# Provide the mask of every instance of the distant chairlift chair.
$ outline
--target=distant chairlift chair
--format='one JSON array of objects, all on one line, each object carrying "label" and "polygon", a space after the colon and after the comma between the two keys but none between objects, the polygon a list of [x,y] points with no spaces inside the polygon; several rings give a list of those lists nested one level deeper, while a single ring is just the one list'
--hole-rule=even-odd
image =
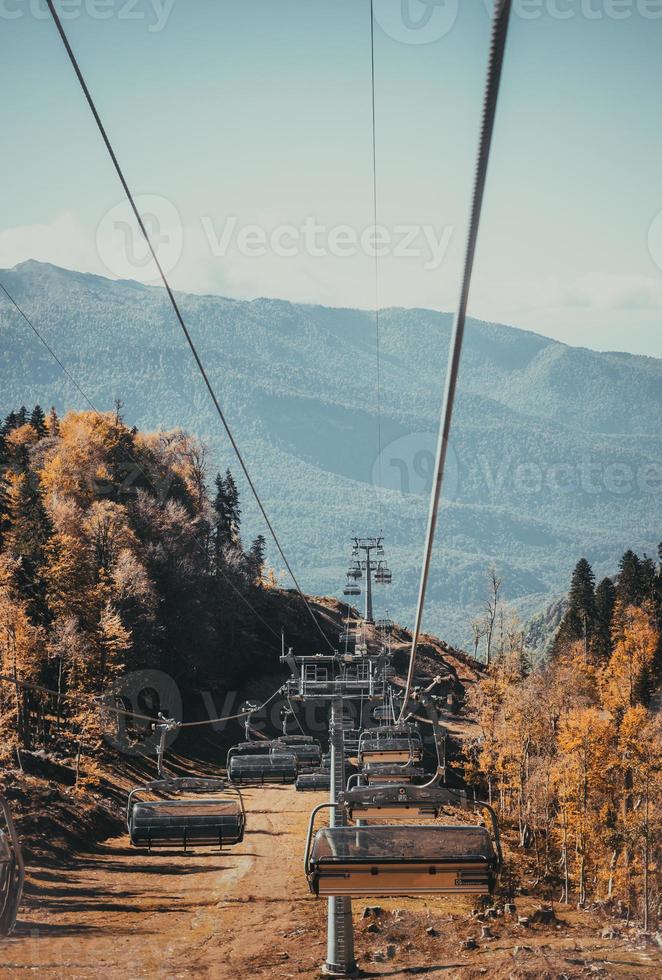
[{"label": "distant chairlift chair", "polygon": [[[186,777],[157,779],[133,790],[129,795],[127,806],[127,823],[132,845],[138,847],[183,847],[185,851],[189,846],[222,847],[240,843],[243,839],[246,820],[243,800],[238,789],[232,798],[213,797],[208,794],[227,790],[226,783],[221,780]],[[146,800],[140,797],[146,793],[162,795],[166,799]],[[181,793],[188,795],[181,799]]]},{"label": "distant chairlift chair", "polygon": [[20,843],[7,801],[0,795],[0,936],[10,935],[14,928],[22,896],[25,877],[25,871]]},{"label": "distant chairlift chair", "polygon": [[276,784],[294,784],[298,774],[298,766],[295,754],[289,751],[276,751],[261,755],[229,755],[228,762],[228,777],[233,784],[253,785]]}]

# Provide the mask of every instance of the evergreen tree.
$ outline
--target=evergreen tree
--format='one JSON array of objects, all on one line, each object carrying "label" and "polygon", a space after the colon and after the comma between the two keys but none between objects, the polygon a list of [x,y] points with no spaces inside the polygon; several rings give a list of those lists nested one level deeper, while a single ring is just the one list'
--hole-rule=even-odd
[{"label": "evergreen tree", "polygon": [[624,554],[619,564],[619,573],[617,583],[617,597],[620,604],[624,607],[631,605],[640,606],[644,596],[644,590],[641,563],[640,558],[629,548]]},{"label": "evergreen tree", "polygon": [[595,601],[595,578],[590,564],[585,558],[581,558],[578,562],[573,573],[570,590],[568,596],[568,607],[559,628],[554,645],[553,652],[558,653],[562,647],[574,642],[581,641],[587,650],[594,633],[596,612]]},{"label": "evergreen tree", "polygon": [[28,415],[27,408],[22,405],[16,414],[16,428],[26,424],[28,421]]},{"label": "evergreen tree", "polygon": [[250,577],[253,582],[259,582],[263,572],[265,557],[265,537],[260,533],[253,542],[246,556],[247,563]]},{"label": "evergreen tree", "polygon": [[224,478],[218,473],[215,479],[216,494],[213,505],[216,516],[215,527],[215,547],[217,557],[224,547],[237,542],[239,536],[240,522],[239,494],[236,484],[229,469],[228,469]]},{"label": "evergreen tree", "polygon": [[598,658],[604,661],[608,659],[611,653],[611,634],[613,617],[616,599],[616,589],[612,580],[606,576],[597,586],[595,597],[595,626],[593,640],[593,648]]},{"label": "evergreen tree", "polygon": [[43,438],[47,433],[46,417],[40,405],[38,403],[33,409],[30,418],[30,423],[38,434],[40,438]]},{"label": "evergreen tree", "polygon": [[3,434],[8,434],[14,429],[18,427],[19,423],[15,412],[11,411],[7,416],[4,421],[3,426]]}]

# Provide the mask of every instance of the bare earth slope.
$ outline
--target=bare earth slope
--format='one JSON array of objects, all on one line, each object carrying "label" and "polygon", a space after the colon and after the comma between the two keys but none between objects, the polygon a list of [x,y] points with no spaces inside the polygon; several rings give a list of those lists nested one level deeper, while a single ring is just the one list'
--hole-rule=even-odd
[{"label": "bare earth slope", "polygon": [[[256,977],[317,977],[325,952],[325,904],[309,895],[301,864],[308,810],[323,797],[296,793],[291,787],[248,791],[249,828],[243,845],[221,852],[143,854],[129,849],[126,837],[113,838],[62,866],[32,866],[31,887],[16,934],[0,946],[1,978],[23,978],[30,972],[40,978],[145,977],[251,978]],[[492,939],[481,939],[481,926],[472,916],[469,900],[400,899],[381,902],[382,915],[363,918],[364,902],[355,902],[356,952],[365,976],[492,977],[655,977],[662,971],[660,949],[630,933],[610,939],[601,938],[602,924],[594,913],[557,908],[558,921],[547,925],[518,926],[516,917],[500,916],[491,922]],[[532,898],[520,897],[516,914],[529,915],[539,904]],[[478,938],[477,949],[465,950],[460,947],[469,936]]]}]

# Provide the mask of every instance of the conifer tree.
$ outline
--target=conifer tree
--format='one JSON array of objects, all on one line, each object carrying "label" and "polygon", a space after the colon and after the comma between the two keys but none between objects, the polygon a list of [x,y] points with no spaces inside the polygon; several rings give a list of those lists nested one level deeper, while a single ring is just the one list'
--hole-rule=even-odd
[{"label": "conifer tree", "polygon": [[619,565],[619,571],[617,583],[617,597],[623,608],[632,605],[636,606],[640,605],[644,597],[644,592],[641,562],[639,558],[632,550],[628,549],[621,558]]},{"label": "conifer tree", "polygon": [[613,582],[609,577],[605,577],[597,586],[595,598],[595,626],[593,640],[593,649],[599,660],[605,661],[609,658],[611,651],[611,638],[613,618],[616,599],[616,589]]},{"label": "conifer tree", "polygon": [[595,578],[590,564],[585,558],[581,558],[574,569],[569,593],[567,610],[560,625],[555,641],[553,651],[556,655],[563,648],[576,641],[581,641],[584,645],[585,652],[587,652],[594,632],[596,611],[595,602]]},{"label": "conifer tree", "polygon": [[30,417],[30,423],[38,434],[40,438],[43,438],[47,433],[46,417],[40,405],[38,404],[34,406],[34,407]]}]

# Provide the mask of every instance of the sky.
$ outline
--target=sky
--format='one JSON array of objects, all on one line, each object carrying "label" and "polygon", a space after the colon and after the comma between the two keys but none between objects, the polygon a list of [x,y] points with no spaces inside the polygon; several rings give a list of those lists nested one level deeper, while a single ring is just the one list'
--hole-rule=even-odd
[{"label": "sky", "polygon": [[[59,0],[65,26],[173,285],[178,289],[247,298],[269,296],[340,306],[409,306],[455,309],[478,135],[489,30],[489,0],[375,0],[377,233],[373,213],[369,0]],[[524,327],[575,345],[662,356],[662,0],[515,0],[469,310],[474,316]],[[0,268],[31,258],[114,277],[155,281],[155,273],[134,230],[117,180],[42,0],[0,0],[3,149],[1,156]]]}]

